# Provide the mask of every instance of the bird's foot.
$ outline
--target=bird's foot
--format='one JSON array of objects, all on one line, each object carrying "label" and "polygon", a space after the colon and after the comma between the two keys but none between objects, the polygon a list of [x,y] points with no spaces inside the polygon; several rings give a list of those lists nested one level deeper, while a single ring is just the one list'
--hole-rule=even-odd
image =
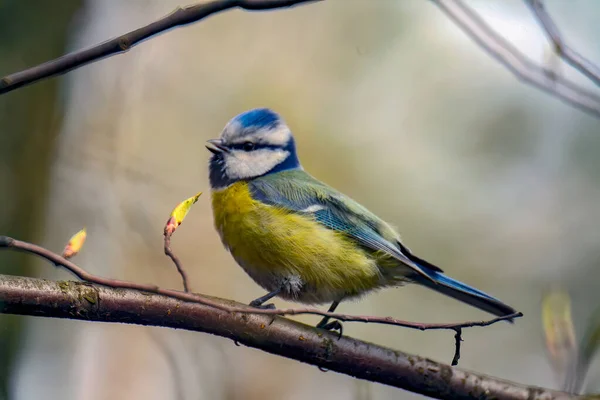
[{"label": "bird's foot", "polygon": [[255,301],[253,301],[249,303],[249,306],[259,309],[267,310],[270,309],[276,309],[275,303],[274,305],[273,303],[263,304],[262,303]]},{"label": "bird's foot", "polygon": [[316,327],[322,329],[332,331],[339,331],[338,335],[338,339],[342,338],[343,332],[343,326],[341,322],[337,320],[336,320],[322,324],[323,323],[319,323]]}]

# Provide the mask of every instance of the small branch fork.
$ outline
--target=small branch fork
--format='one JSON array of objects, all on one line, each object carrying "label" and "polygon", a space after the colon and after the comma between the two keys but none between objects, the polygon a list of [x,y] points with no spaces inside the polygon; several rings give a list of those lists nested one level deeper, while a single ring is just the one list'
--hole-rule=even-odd
[{"label": "small branch fork", "polygon": [[[83,281],[113,288],[131,289],[144,292],[155,293],[188,302],[197,303],[231,313],[275,315],[295,315],[306,314],[323,316],[347,322],[357,322],[383,324],[397,326],[424,331],[429,330],[455,330],[455,352],[453,360],[453,365],[457,364],[460,357],[460,343],[463,328],[478,327],[485,327],[501,321],[510,320],[521,317],[523,313],[517,313],[485,321],[471,321],[460,323],[434,324],[418,323],[400,320],[391,317],[357,316],[323,311],[313,308],[273,309],[260,309],[249,307],[230,306],[198,294],[191,293],[161,288],[155,285],[132,282],[97,276],[86,271],[72,262],[49,250],[37,245],[0,235],[0,248],[8,248],[21,251],[39,256],[49,261],[58,267],[64,267]],[[180,273],[184,270],[177,257],[173,255],[178,260],[176,264]],[[182,277],[187,277],[184,271]],[[168,247],[167,240],[164,248]]]},{"label": "small branch fork", "polygon": [[317,2],[323,0],[217,0],[206,3],[190,5],[183,8],[178,8],[168,15],[143,27],[89,48],[73,52],[64,56],[16,73],[0,78],[0,95],[41,80],[66,73],[72,70],[97,61],[104,58],[124,53],[143,41],[173,28],[191,24],[217,13],[234,8],[238,8],[250,11],[258,11],[271,10],[291,7],[303,3]]},{"label": "small branch fork", "polygon": [[[558,75],[548,68],[538,65],[520,51],[489,26],[481,16],[461,0],[430,0],[468,36],[485,51],[511,72],[519,79],[559,99],[572,106],[596,117],[600,118],[600,95],[587,89],[568,79]],[[543,6],[542,0],[524,0],[531,8],[539,23],[543,28],[553,44],[554,49],[562,59],[581,72],[596,84],[600,84],[600,73],[597,67],[564,44],[557,28]]]},{"label": "small branch fork", "polygon": [[544,4],[543,0],[524,0],[531,10],[539,24],[554,47],[554,52],[575,69],[579,71],[598,86],[600,86],[600,69],[590,61],[567,45],[564,40],[557,26],[547,11]]}]

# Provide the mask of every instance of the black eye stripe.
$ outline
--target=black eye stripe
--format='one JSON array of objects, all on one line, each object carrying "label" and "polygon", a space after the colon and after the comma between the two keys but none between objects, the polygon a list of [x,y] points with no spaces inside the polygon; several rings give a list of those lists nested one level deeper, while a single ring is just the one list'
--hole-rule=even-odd
[{"label": "black eye stripe", "polygon": [[271,145],[263,143],[245,142],[241,143],[238,143],[227,145],[228,148],[236,150],[248,150],[250,149],[246,148],[247,143],[252,143],[254,147],[250,150],[265,149],[274,149],[272,150],[281,149],[283,148],[280,146]]}]

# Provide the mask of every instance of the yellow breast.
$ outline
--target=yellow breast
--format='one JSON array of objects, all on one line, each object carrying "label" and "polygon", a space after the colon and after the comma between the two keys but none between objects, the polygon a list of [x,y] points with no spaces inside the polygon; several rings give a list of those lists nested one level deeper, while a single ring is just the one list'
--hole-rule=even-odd
[{"label": "yellow breast", "polygon": [[229,249],[235,259],[255,281],[269,291],[277,289],[283,279],[297,279],[301,284],[292,292],[283,295],[306,303],[323,303],[357,295],[379,286],[381,279],[375,260],[340,233],[326,228],[310,217],[265,204],[252,198],[247,183],[238,182],[223,190],[212,192],[212,202],[215,225],[225,246]]}]

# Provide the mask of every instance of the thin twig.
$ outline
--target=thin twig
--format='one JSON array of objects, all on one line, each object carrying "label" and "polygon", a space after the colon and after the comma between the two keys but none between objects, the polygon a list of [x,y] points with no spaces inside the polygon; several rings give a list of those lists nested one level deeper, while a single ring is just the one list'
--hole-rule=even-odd
[{"label": "thin twig", "polygon": [[537,21],[544,31],[549,40],[552,44],[557,55],[562,59],[591,80],[600,87],[600,69],[590,61],[566,44],[557,26],[547,11],[544,4],[543,0],[524,0],[532,11]]},{"label": "thin twig", "polygon": [[174,298],[179,300],[201,304],[229,312],[236,313],[272,315],[295,315],[306,314],[324,316],[347,322],[357,322],[383,324],[397,326],[424,331],[429,330],[454,330],[472,327],[485,327],[501,321],[510,320],[521,317],[521,312],[485,321],[470,321],[459,323],[436,323],[432,324],[404,321],[390,317],[358,316],[328,312],[312,308],[276,309],[260,309],[249,307],[228,306],[195,293],[188,293],[167,289],[163,289],[155,285],[138,283],[96,276],[86,271],[72,262],[49,250],[37,245],[0,235],[0,248],[11,248],[40,256],[58,266],[63,266],[84,281],[114,288],[124,288],[159,294]]},{"label": "thin twig", "polygon": [[459,327],[455,329],[455,353],[451,363],[452,366],[457,366],[460,358],[461,342],[463,341],[462,336],[462,329]]},{"label": "thin twig", "polygon": [[[323,331],[290,319],[260,315],[226,313],[215,308],[178,300],[161,295],[144,293],[137,290],[115,289],[83,282],[51,281],[40,279],[0,275],[0,313],[89,321],[135,324],[175,328],[218,335],[259,350],[358,378],[399,388],[430,397],[448,400],[494,399],[501,400],[566,400],[576,397],[570,394],[533,386],[529,386],[457,368],[422,357],[344,336],[340,339],[332,332]],[[212,298],[222,304],[242,306],[229,300]]]},{"label": "thin twig", "polygon": [[179,274],[180,274],[182,279],[184,290],[186,292],[191,292],[188,276],[180,260],[172,250],[170,246],[172,232],[165,230],[164,235],[164,251],[165,255],[169,256],[175,265]]},{"label": "thin twig", "polygon": [[565,78],[557,76],[549,69],[538,65],[523,54],[490,27],[473,9],[469,7],[461,0],[430,0],[436,5],[466,34],[490,55],[499,62],[519,79],[583,111],[600,118],[600,96]]},{"label": "thin twig", "polygon": [[320,0],[216,0],[211,2],[191,5],[177,9],[163,18],[130,32],[92,47],[70,53],[61,57],[22,71],[0,78],[0,94],[4,94],[23,86],[51,77],[63,74],[72,70],[104,58],[127,52],[131,48],[147,39],[174,28],[194,23],[216,13],[233,8],[239,8],[251,11],[270,10],[291,7],[301,3],[315,2]]}]

